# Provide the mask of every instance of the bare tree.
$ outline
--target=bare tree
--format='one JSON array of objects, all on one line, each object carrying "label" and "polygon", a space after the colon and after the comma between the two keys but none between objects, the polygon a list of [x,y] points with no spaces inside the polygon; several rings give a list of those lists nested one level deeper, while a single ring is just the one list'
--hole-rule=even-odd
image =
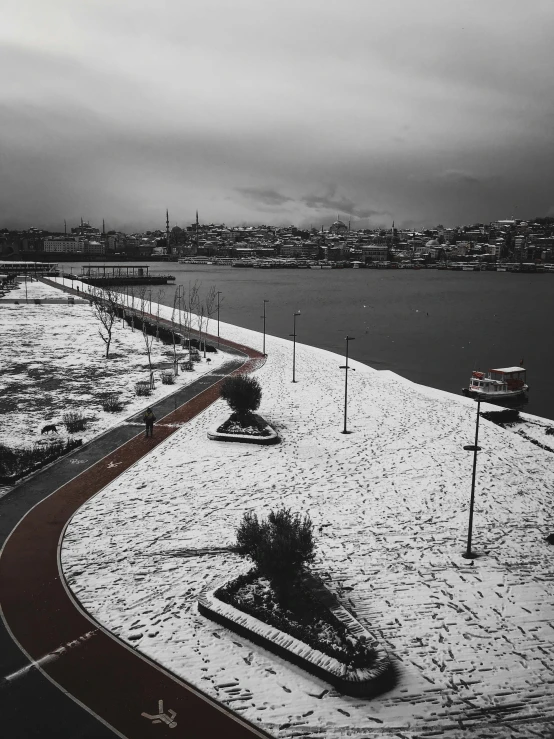
[{"label": "bare tree", "polygon": [[[171,333],[173,344],[173,353],[174,371],[175,375],[178,375],[178,364],[176,351],[175,334],[174,328],[175,322],[175,315],[177,307],[177,298],[178,300],[177,289],[174,294],[173,301],[173,307],[171,319]],[[180,311],[179,313],[179,324],[180,322]]]},{"label": "bare tree", "polygon": [[159,288],[157,292],[156,301],[156,338],[158,342],[159,340],[160,316],[160,308],[162,301],[165,296],[165,288]]},{"label": "bare tree", "polygon": [[188,293],[183,293],[182,298],[182,303],[184,308],[183,317],[184,328],[187,334],[189,354],[189,361],[191,358],[191,337],[193,317],[197,312],[200,304],[200,289],[199,284],[196,280],[192,285],[189,283]]},{"label": "bare tree", "polygon": [[130,293],[128,291],[128,306],[130,305],[131,326],[133,333],[135,329],[135,323],[134,319],[135,315],[135,303],[134,286],[131,286]]},{"label": "bare tree", "polygon": [[142,333],[145,345],[148,361],[149,368],[150,386],[152,388],[154,384],[153,375],[153,369],[151,355],[152,350],[152,346],[154,342],[155,336],[154,334],[149,334],[146,329],[146,323],[143,321]]},{"label": "bare tree", "polygon": [[204,358],[206,357],[206,334],[208,330],[209,319],[216,312],[217,306],[217,295],[216,286],[209,287],[209,289],[205,297],[203,299],[198,287],[194,296],[194,305],[193,309],[196,314],[196,320],[199,336],[200,349],[203,348]]},{"label": "bare tree", "polygon": [[140,286],[137,291],[138,299],[138,308],[142,325],[142,335],[148,360],[150,383],[150,387],[153,388],[153,383],[152,348],[156,335],[153,333],[149,333],[147,329],[150,326],[154,327],[147,318],[147,307],[149,303],[148,293],[150,292],[147,286]]},{"label": "bare tree", "polygon": [[208,290],[205,298],[204,303],[206,310],[206,314],[207,318],[206,323],[206,334],[209,330],[209,321],[217,312],[218,303],[217,298],[217,292],[216,285],[212,285]]},{"label": "bare tree", "polygon": [[138,287],[137,291],[139,307],[139,312],[140,310],[142,320],[144,321],[146,310],[146,306],[148,301],[147,296],[148,289],[146,285],[142,285]]},{"label": "bare tree", "polygon": [[118,314],[119,307],[117,299],[118,295],[108,286],[102,289],[94,288],[90,293],[89,298],[94,317],[99,321],[100,325],[98,333],[106,345],[106,358],[109,358],[109,351],[112,340],[113,330]]}]

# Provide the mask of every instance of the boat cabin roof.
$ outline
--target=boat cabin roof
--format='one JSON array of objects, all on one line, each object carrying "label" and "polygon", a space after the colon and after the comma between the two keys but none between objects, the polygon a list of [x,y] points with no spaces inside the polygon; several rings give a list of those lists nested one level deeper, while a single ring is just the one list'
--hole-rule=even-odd
[{"label": "boat cabin roof", "polygon": [[488,370],[491,372],[494,372],[506,374],[514,373],[519,372],[525,372],[524,368],[517,366],[512,367],[495,369]]}]

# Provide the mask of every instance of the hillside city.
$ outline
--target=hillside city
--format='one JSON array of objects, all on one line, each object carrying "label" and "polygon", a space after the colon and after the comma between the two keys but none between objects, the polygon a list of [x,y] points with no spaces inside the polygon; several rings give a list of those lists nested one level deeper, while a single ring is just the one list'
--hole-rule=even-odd
[{"label": "hillside city", "polygon": [[322,260],[333,263],[364,265],[390,264],[394,266],[426,265],[471,262],[483,268],[505,262],[538,267],[554,263],[554,217],[535,218],[531,221],[509,219],[449,228],[439,225],[435,228],[419,230],[401,228],[365,228],[355,230],[339,217],[328,229],[302,229],[294,226],[276,227],[267,225],[228,227],[224,224],[202,224],[197,221],[184,228],[175,225],[170,229],[168,216],[165,229],[128,234],[96,227],[85,221],[65,232],[51,232],[33,227],[26,230],[16,231],[5,228],[0,230],[0,254],[3,259],[21,259],[38,261],[127,260],[221,260],[225,263],[256,259]]}]

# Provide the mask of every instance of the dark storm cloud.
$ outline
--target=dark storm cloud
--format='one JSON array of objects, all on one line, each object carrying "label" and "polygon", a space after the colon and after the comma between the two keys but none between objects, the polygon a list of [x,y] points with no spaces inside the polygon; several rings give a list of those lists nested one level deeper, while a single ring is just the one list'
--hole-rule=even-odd
[{"label": "dark storm cloud", "polygon": [[294,195],[285,195],[272,188],[266,188],[246,187],[237,189],[240,194],[261,206],[268,206],[270,213],[287,215],[285,221],[291,220],[288,216],[292,212],[299,213],[299,224],[304,225],[310,223],[315,215],[324,222],[333,221],[339,216],[354,219],[386,218],[390,220],[390,212],[362,206],[339,192],[339,186],[335,184],[329,184],[323,193],[293,196]]},{"label": "dark storm cloud", "polygon": [[338,213],[366,223],[457,223],[515,215],[528,217],[546,212],[552,203],[554,144],[554,102],[550,92],[554,3],[537,0],[531,5],[509,0],[457,4],[436,0],[401,1],[351,0],[347,14],[337,3],[242,0],[238,6],[223,0],[186,3],[166,0],[163,14],[152,0],[8,1],[0,31],[0,66],[5,74],[0,91],[1,138],[0,225],[50,224],[81,216],[144,228],[163,220],[166,205],[178,223],[190,222],[197,207],[204,219],[232,223],[270,218],[287,223],[334,219]]},{"label": "dark storm cloud", "polygon": [[271,206],[280,206],[291,201],[293,199],[281,194],[275,190],[268,188],[245,187],[243,188],[238,188],[238,192],[242,193],[246,197],[254,202]]},{"label": "dark storm cloud", "polygon": [[349,198],[338,193],[338,185],[332,184],[328,186],[326,193],[318,195],[311,195],[302,197],[301,200],[308,208],[320,211],[328,211],[339,214],[345,214],[357,218],[363,219],[378,216],[390,215],[389,211],[377,210],[359,205]]}]

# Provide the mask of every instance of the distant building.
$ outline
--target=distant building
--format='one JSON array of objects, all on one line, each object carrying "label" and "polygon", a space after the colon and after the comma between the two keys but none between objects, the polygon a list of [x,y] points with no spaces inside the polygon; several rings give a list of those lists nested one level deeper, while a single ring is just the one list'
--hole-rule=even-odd
[{"label": "distant building", "polygon": [[98,241],[93,240],[91,241],[85,242],[84,249],[85,253],[92,254],[105,254],[105,245]]},{"label": "distant building", "polygon": [[515,227],[517,223],[515,219],[505,219],[491,222],[491,227],[496,229],[503,230]]},{"label": "distant building", "polygon": [[310,242],[294,242],[290,243],[285,243],[280,246],[280,254],[282,257],[293,258],[300,258],[307,259],[317,257],[319,249],[318,245]]},{"label": "distant building", "polygon": [[348,232],[348,227],[345,223],[340,220],[336,220],[329,228],[329,233],[334,234],[344,234]]},{"label": "distant building", "polygon": [[100,237],[100,232],[98,229],[91,227],[89,223],[81,219],[81,225],[71,229],[71,233],[76,236],[88,237],[89,238]]},{"label": "distant building", "polygon": [[84,240],[77,236],[72,238],[65,236],[63,237],[51,237],[44,240],[44,252],[64,252],[68,253],[75,252],[85,252]]},{"label": "distant building", "polygon": [[386,244],[368,245],[361,245],[361,252],[364,260],[372,262],[382,262],[388,260],[388,247]]}]

